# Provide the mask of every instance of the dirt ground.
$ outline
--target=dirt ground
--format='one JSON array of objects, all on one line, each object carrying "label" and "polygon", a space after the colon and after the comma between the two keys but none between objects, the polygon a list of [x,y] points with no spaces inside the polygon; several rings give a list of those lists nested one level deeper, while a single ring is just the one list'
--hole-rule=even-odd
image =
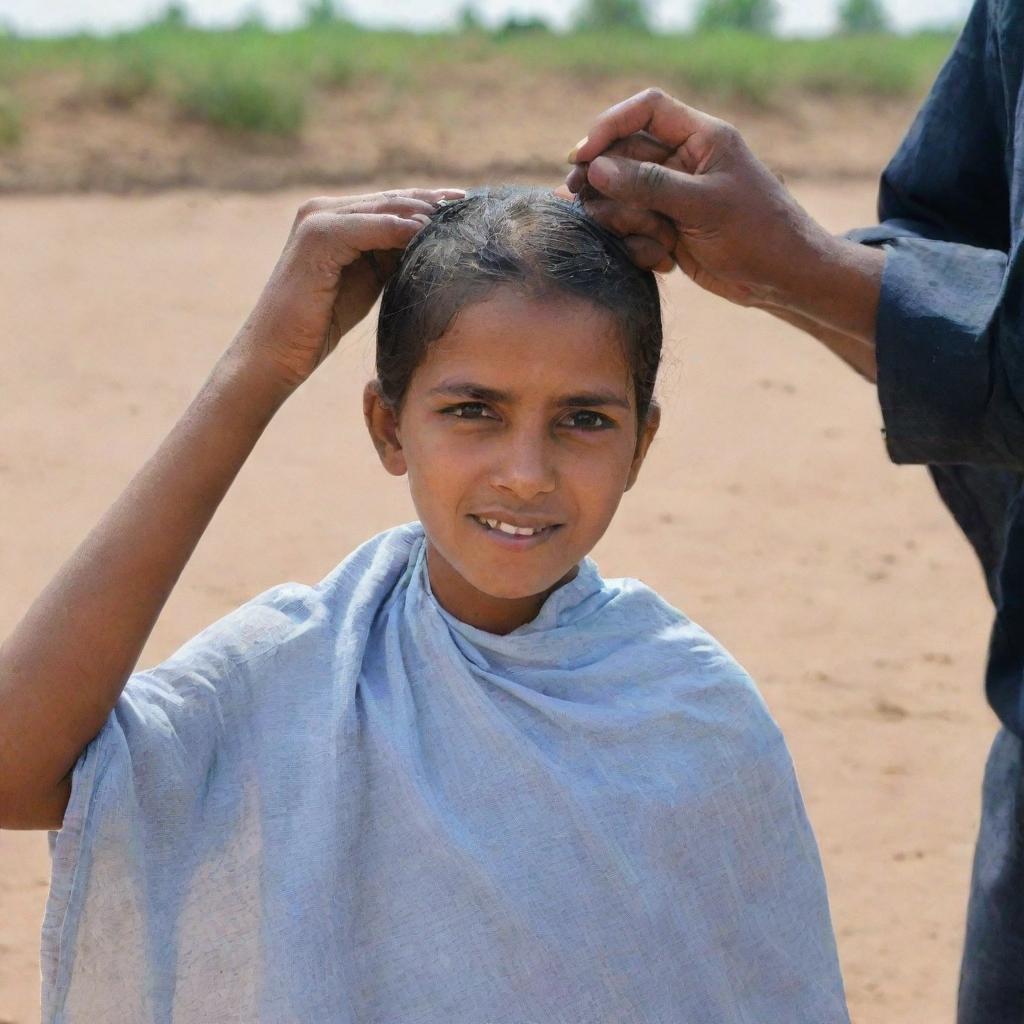
[{"label": "dirt ground", "polygon": [[[645,471],[595,554],[606,575],[639,576],[716,634],[753,673],[788,737],[823,854],[852,1013],[857,1024],[930,1024],[951,1019],[981,770],[996,725],[980,692],[988,609],[980,572],[921,468],[894,468],[885,457],[874,390],[808,338],[759,314],[737,309],[700,293],[677,274],[665,282],[668,358],[660,389],[665,423]],[[277,254],[302,191],[251,194],[181,191],[148,196],[13,196],[0,199],[0,306],[4,328],[0,333],[0,635],[7,630],[168,429],[246,314]],[[370,322],[362,325],[272,424],[203,540],[146,648],[142,663],[153,664],[210,621],[277,581],[317,581],[362,539],[413,515],[404,484],[382,473],[363,433],[357,395],[373,361]],[[0,1023],[38,1020],[38,932],[49,877],[44,833],[0,833]],[[865,179],[804,179],[795,190],[814,213],[835,230],[872,220],[874,185]]]}]

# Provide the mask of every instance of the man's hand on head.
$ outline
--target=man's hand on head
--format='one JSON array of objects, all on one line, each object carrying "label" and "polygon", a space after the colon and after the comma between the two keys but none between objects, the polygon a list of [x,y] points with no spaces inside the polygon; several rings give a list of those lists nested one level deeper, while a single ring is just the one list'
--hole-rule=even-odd
[{"label": "man's hand on head", "polygon": [[700,287],[736,303],[762,308],[812,334],[870,379],[875,375],[874,335],[885,251],[832,236],[801,207],[782,183],[751,151],[739,132],[730,124],[690,107],[657,89],[648,89],[606,110],[570,154],[566,186],[598,220],[627,237],[637,262],[662,269],[669,239],[674,237],[670,256]]},{"label": "man's hand on head", "polygon": [[743,305],[774,305],[795,288],[801,289],[800,268],[818,260],[834,241],[797,203],[775,175],[753,154],[738,131],[729,124],[690,107],[656,89],[649,89],[603,112],[569,157],[574,166],[565,183],[600,220],[605,215],[596,204],[611,201],[621,220],[625,208],[657,215],[670,222],[677,235],[672,257],[694,281],[711,292]]},{"label": "man's hand on head", "polygon": [[[651,211],[636,208],[598,194],[595,190],[584,184],[580,198],[588,214],[610,231],[620,236],[634,263],[643,269],[666,273],[674,269],[676,265],[673,254],[677,243],[676,229],[668,219]],[[554,194],[568,201],[574,200],[574,194],[566,183],[555,190]]]}]

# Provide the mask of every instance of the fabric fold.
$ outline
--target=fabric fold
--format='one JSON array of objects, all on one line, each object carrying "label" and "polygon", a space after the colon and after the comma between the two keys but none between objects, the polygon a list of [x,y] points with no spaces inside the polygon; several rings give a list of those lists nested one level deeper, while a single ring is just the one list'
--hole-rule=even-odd
[{"label": "fabric fold", "polygon": [[785,744],[748,676],[709,636],[636,580],[604,580],[588,559],[575,579],[551,594],[535,621],[504,637],[481,633],[447,615],[430,593],[422,528],[414,523],[374,537],[315,588],[289,584],[266,592],[202,633],[160,667],[132,676],[110,719],[76,765],[66,825],[52,836],[53,878],[43,935],[44,1019],[48,1024],[120,1019],[136,1022],[329,1021],[344,1024],[594,1024],[598,1021],[825,1024],[848,1021],[819,858]]}]

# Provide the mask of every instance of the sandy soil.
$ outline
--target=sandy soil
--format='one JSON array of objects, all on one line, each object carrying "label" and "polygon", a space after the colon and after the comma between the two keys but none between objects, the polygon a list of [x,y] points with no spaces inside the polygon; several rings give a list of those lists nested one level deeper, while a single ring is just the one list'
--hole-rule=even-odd
[{"label": "sandy soil", "polygon": [[[823,852],[853,1016],[865,1024],[928,1024],[951,1019],[981,765],[995,726],[980,687],[988,611],[979,571],[921,468],[893,468],[884,456],[874,390],[814,343],[782,325],[706,297],[677,275],[665,282],[669,356],[661,391],[666,419],[645,473],[595,554],[606,574],[640,576],[720,637],[752,672],[788,736]],[[275,258],[301,194],[289,192],[255,195],[180,192],[147,197],[17,197],[0,200],[5,245],[0,248],[0,490],[3,513],[0,547],[0,635],[10,626],[172,423],[248,310]],[[318,580],[363,538],[412,515],[404,484],[382,474],[363,434],[357,396],[371,364],[372,331],[364,324],[280,415],[241,475],[175,592],[145,651],[143,663],[153,663],[210,621],[274,582]],[[49,874],[44,833],[0,833],[0,1023],[38,1020],[38,932]],[[804,181],[797,191],[813,211],[836,229],[871,220],[873,189],[868,182]]]}]

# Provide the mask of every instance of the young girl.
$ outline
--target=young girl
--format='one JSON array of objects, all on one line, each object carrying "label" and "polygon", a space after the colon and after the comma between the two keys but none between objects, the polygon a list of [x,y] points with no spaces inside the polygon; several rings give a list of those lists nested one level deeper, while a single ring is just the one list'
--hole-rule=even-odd
[{"label": "young girl", "polygon": [[[42,939],[45,1022],[332,1022],[340,1024],[829,1024],[848,1021],[819,861],[784,743],[749,678],[715,641],[637,580],[604,580],[587,556],[636,479],[659,422],[652,395],[662,342],[655,278],[633,265],[619,242],[567,202],[536,190],[479,192],[414,190],[306,203],[257,307],[171,435],[39,599],[0,652],[0,825],[51,828],[53,874]],[[275,411],[373,305],[383,280],[375,380],[365,389],[364,418],[386,471],[407,475],[420,520],[372,538],[315,587],[283,584],[215,623],[157,668],[129,675],[162,604],[231,481]]]}]

